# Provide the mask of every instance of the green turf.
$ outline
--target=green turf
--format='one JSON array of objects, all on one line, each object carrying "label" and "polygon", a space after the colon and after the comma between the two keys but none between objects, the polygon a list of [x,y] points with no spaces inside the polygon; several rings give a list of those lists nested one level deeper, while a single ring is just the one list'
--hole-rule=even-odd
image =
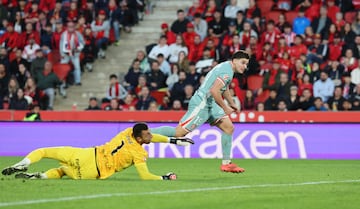
[{"label": "green turf", "polygon": [[[72,180],[68,179],[56,180],[22,180],[16,179],[12,176],[2,176],[0,183],[0,208],[31,208],[42,209],[53,208],[57,209],[66,208],[117,208],[136,209],[140,208],[167,209],[207,209],[211,208],[218,209],[228,208],[234,209],[238,208],[271,209],[332,209],[359,208],[360,190],[360,182],[307,185],[277,185],[294,183],[328,181],[351,180],[360,180],[360,165],[359,161],[266,160],[246,160],[236,159],[235,162],[246,168],[246,173],[240,174],[221,173],[218,169],[220,160],[198,159],[150,159],[148,163],[150,171],[156,174],[164,174],[170,171],[178,173],[178,181],[140,181],[134,167],[117,174],[106,180]],[[64,197],[96,195],[101,194],[114,194],[120,192],[129,196],[104,197],[89,199],[82,199],[1,207],[1,203],[45,199],[55,199]],[[228,190],[204,191],[193,192],[189,191],[158,194],[144,194],[148,192],[154,192],[182,190],[192,190],[200,188],[216,188],[242,185],[249,186],[245,188],[236,188]],[[56,162],[49,160],[44,160],[31,166],[30,171],[43,171],[49,168],[57,166]],[[0,168],[5,167],[14,163],[21,158],[9,157],[0,157]],[[255,185],[269,185],[261,187]]]}]

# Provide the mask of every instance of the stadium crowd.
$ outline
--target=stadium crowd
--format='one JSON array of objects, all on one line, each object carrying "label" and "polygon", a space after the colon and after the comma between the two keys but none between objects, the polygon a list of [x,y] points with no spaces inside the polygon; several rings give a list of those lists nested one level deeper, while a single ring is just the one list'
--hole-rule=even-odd
[{"label": "stadium crowd", "polygon": [[231,85],[231,90],[234,100],[243,110],[308,111],[319,111],[360,110],[360,70],[359,66],[360,50],[360,13],[357,1],[345,0],[273,0],[249,0],[247,6],[234,0],[227,1],[211,0],[194,0],[192,5],[186,10],[178,9],[177,18],[171,25],[164,23],[160,25],[160,35],[158,43],[147,45],[145,51],[139,51],[124,78],[124,82],[120,82],[114,75],[110,76],[111,83],[108,96],[103,102],[103,108],[110,110],[186,110],[190,97],[202,82],[207,72],[218,63],[229,59],[233,52],[245,49],[251,56],[246,75],[236,75]]},{"label": "stadium crowd", "polygon": [[58,89],[59,94],[66,98],[66,88],[72,85],[81,85],[81,75],[86,70],[90,72],[93,70],[93,62],[98,58],[105,59],[107,46],[111,44],[119,45],[121,26],[125,32],[131,32],[131,27],[137,24],[142,18],[145,6],[142,0],[125,0],[119,1],[109,0],[3,0],[0,3],[0,109],[7,109],[24,110],[38,108],[45,110],[52,110],[55,96]]}]

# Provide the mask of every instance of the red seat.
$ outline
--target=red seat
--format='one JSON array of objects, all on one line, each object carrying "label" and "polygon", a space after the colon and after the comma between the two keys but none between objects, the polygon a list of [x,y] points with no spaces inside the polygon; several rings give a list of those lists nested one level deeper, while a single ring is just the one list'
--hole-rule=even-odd
[{"label": "red seat", "polygon": [[241,89],[239,90],[241,91],[236,92],[239,94],[236,95],[240,101],[241,105],[242,108],[244,106],[244,102],[246,95],[246,91]]},{"label": "red seat", "polygon": [[160,104],[162,104],[164,96],[166,95],[166,92],[164,91],[152,91],[151,94],[151,96],[155,98],[157,103]]},{"label": "red seat", "polygon": [[52,51],[49,53],[48,53],[47,57],[50,62],[52,62],[52,64],[56,64],[60,62],[61,58],[60,54],[58,50],[54,50]]},{"label": "red seat", "polygon": [[58,64],[53,65],[53,72],[57,75],[60,80],[65,80],[71,70],[71,66],[68,64],[62,64],[58,63]]},{"label": "red seat", "polygon": [[354,6],[355,10],[360,9],[360,0],[353,0],[352,2]]},{"label": "red seat", "polygon": [[263,81],[263,76],[253,75],[247,78],[248,89],[254,91],[255,91],[262,87]]},{"label": "red seat", "polygon": [[289,11],[285,13],[286,18],[287,22],[290,22],[288,23],[292,24],[294,19],[298,16],[298,12],[294,11]]},{"label": "red seat", "polygon": [[355,20],[356,16],[356,12],[346,12],[344,18],[345,21],[349,23],[351,23]]},{"label": "red seat", "polygon": [[260,102],[264,102],[263,103],[268,99],[270,92],[269,90],[265,90],[261,93],[263,94],[258,95],[255,100],[255,102],[256,104]]},{"label": "red seat", "polygon": [[265,14],[271,11],[273,6],[274,6],[274,2],[273,1],[265,0],[261,0],[257,1],[257,4],[263,15],[264,14]]},{"label": "red seat", "polygon": [[275,21],[276,24],[278,21],[278,19],[279,15],[283,12],[277,11],[271,11],[265,15],[266,17],[267,22],[268,20],[272,20]]}]

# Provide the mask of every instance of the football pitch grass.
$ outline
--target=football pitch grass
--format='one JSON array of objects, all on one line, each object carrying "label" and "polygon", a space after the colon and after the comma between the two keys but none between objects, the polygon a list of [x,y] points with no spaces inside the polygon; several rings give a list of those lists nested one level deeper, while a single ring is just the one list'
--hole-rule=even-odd
[{"label": "football pitch grass", "polygon": [[[43,209],[52,208],[56,209],[69,208],[112,208],[137,209],[141,208],[166,209],[221,209],[228,208],[234,209],[238,208],[249,209],[298,209],[359,209],[360,191],[360,161],[298,160],[249,160],[235,159],[234,162],[245,168],[246,172],[242,174],[223,173],[219,171],[220,159],[148,159],[149,170],[156,174],[161,175],[171,171],[175,172],[178,176],[177,181],[144,181],[140,180],[134,166],[105,180],[71,180],[67,178],[59,180],[26,180],[16,179],[12,176],[1,176],[0,185],[0,208],[30,208]],[[29,172],[44,171],[50,168],[59,166],[55,160],[44,160],[31,166]],[[22,158],[16,157],[0,157],[0,165],[1,169],[14,163]]]}]

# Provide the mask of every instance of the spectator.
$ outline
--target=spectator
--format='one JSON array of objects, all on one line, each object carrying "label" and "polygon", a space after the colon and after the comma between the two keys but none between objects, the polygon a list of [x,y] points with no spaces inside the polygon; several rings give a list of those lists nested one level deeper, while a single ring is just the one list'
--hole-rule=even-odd
[{"label": "spectator", "polygon": [[36,76],[37,74],[42,72],[44,68],[45,63],[47,60],[48,59],[44,57],[44,54],[42,50],[41,49],[37,49],[35,54],[36,56],[32,62],[31,63],[31,67],[30,69],[31,75]]},{"label": "spectator", "polygon": [[115,37],[115,43],[113,43],[117,46],[119,46],[120,34],[120,30],[119,26],[121,22],[122,24],[123,18],[122,12],[121,10],[117,5],[116,1],[114,0],[110,0],[108,4],[108,10],[110,19],[111,27],[113,28]]},{"label": "spectator", "polygon": [[162,103],[160,105],[159,109],[162,110],[169,110],[170,108],[170,101],[169,97],[165,95],[163,98]]},{"label": "spectator", "polygon": [[344,66],[342,65],[336,60],[336,61],[329,62],[329,65],[326,66],[324,70],[327,72],[328,72],[329,78],[333,81],[335,86],[341,85],[342,81],[341,82],[342,75],[344,72]]},{"label": "spectator", "polygon": [[[178,62],[179,54],[181,51],[185,52],[185,55],[189,54],[188,53],[188,49],[185,44],[183,37],[181,35],[177,35],[176,38],[176,42],[170,45],[169,48],[170,57],[169,58],[169,62],[173,64]],[[165,58],[165,53],[164,56]]]},{"label": "spectator", "polygon": [[171,52],[168,45],[167,44],[167,37],[165,36],[161,36],[157,45],[152,48],[148,56],[150,60],[155,60],[157,59],[157,55],[161,53],[162,54],[163,54],[165,59],[167,59],[169,56]]},{"label": "spectator", "polygon": [[246,90],[245,98],[244,99],[243,104],[244,104],[242,109],[245,110],[255,110],[256,106],[255,101],[255,97],[252,91],[253,90]]},{"label": "spectator", "polygon": [[304,34],[306,28],[311,25],[311,24],[310,20],[306,17],[305,16],[305,9],[301,7],[298,12],[298,16],[294,19],[293,24],[293,30],[297,35],[301,35]]},{"label": "spectator", "polygon": [[62,2],[60,1],[56,1],[54,9],[50,10],[49,14],[48,15],[49,18],[53,18],[57,21],[61,22],[65,22],[67,15],[64,8],[62,6]]},{"label": "spectator", "polygon": [[19,64],[24,64],[27,68],[28,66],[28,62],[24,59],[22,57],[22,53],[21,49],[17,49],[15,53],[15,58],[12,62],[11,60],[10,67],[10,74],[12,75],[16,75],[19,71]]},{"label": "spectator", "polygon": [[272,45],[276,44],[278,41],[278,37],[280,37],[280,32],[275,26],[275,22],[273,20],[269,20],[266,25],[266,31],[262,33],[260,40],[261,43],[270,43]]},{"label": "spectator", "polygon": [[286,100],[282,99],[280,99],[277,104],[277,110],[281,112],[285,112],[288,111],[287,107]]},{"label": "spectator", "polygon": [[185,95],[184,89],[187,84],[186,79],[186,73],[183,71],[179,71],[179,81],[176,83],[175,83],[173,87],[169,93],[170,99],[172,101],[178,100],[182,101]]},{"label": "spectator", "polygon": [[127,73],[124,78],[125,78],[124,85],[129,91],[132,91],[138,84],[138,80],[140,75],[142,75],[142,70],[140,67],[140,61],[137,59],[136,58],[133,62],[132,66],[129,69]]},{"label": "spectator", "polygon": [[241,8],[237,6],[237,0],[230,0],[230,3],[225,7],[224,16],[228,21],[228,22],[232,21],[236,19],[237,13],[240,9]]},{"label": "spectator", "polygon": [[175,100],[172,102],[172,106],[171,110],[174,111],[180,111],[184,109],[182,108],[180,100]]},{"label": "spectator", "polygon": [[189,72],[189,61],[187,57],[185,52],[184,51],[180,51],[178,57],[178,62],[177,62],[179,66],[180,70],[184,70],[185,72]]},{"label": "spectator", "polygon": [[203,14],[204,18],[205,19],[207,23],[211,22],[214,18],[216,10],[217,10],[217,6],[215,0],[209,0],[207,3],[206,7]]},{"label": "spectator", "polygon": [[7,48],[8,51],[16,51],[17,49],[17,48],[21,47],[21,39],[20,34],[15,31],[14,32],[14,28],[13,23],[9,23],[6,28],[7,29],[5,33],[0,37],[0,44]]},{"label": "spectator", "polygon": [[38,85],[38,88],[43,91],[48,98],[47,105],[47,110],[53,110],[53,106],[55,97],[55,87],[62,82],[59,79],[56,75],[52,70],[52,66],[51,62],[47,61],[44,65],[44,70],[36,75],[35,79]]},{"label": "spectator", "polygon": [[242,10],[238,10],[240,11],[237,11],[236,20],[235,20],[237,32],[240,33],[243,29],[243,25],[246,21],[246,18],[244,16],[244,12]]},{"label": "spectator", "polygon": [[[290,25],[290,29],[291,28],[291,24],[288,22],[287,22],[286,18],[285,13],[281,13],[280,15],[279,13],[277,24],[276,22],[275,27],[279,29],[280,31],[280,33],[284,33],[284,29],[286,25]],[[292,33],[294,33],[293,31]]]},{"label": "spectator", "polygon": [[[220,46],[221,47],[228,46],[232,45],[233,37],[236,35],[238,35],[238,32],[236,28],[236,23],[233,21],[232,21],[228,23],[228,29],[226,33],[222,38],[222,39],[219,44]],[[238,41],[236,42],[239,42],[239,38]]]},{"label": "spectator", "polygon": [[352,29],[358,36],[360,33],[360,12],[358,11],[357,10],[355,21],[352,22]]},{"label": "spectator", "polygon": [[339,33],[335,33],[334,36],[333,42],[329,44],[329,53],[328,60],[331,61],[339,60],[342,51],[343,45],[341,42],[341,38]]},{"label": "spectator", "polygon": [[135,108],[137,102],[136,97],[131,94],[128,94],[125,99],[123,103],[119,106],[121,110],[126,111],[132,111],[136,110],[136,106]]},{"label": "spectator", "polygon": [[44,92],[41,91],[37,86],[35,81],[33,77],[29,77],[26,81],[24,88],[24,95],[32,98],[32,105],[39,105],[41,109],[46,109],[46,104],[43,104],[46,102],[44,96]]},{"label": "spectator", "polygon": [[334,22],[333,23],[335,24],[337,32],[341,31],[344,26],[346,22],[344,19],[344,16],[342,12],[338,12],[337,14],[336,12],[336,18]]},{"label": "spectator", "polygon": [[249,6],[245,11],[245,15],[248,20],[254,18],[256,16],[260,17],[262,16],[260,8],[258,7],[256,1],[254,0],[249,0]]},{"label": "spectator", "polygon": [[196,18],[197,14],[201,14],[200,15],[204,12],[204,9],[202,5],[201,5],[199,0],[193,0],[193,2],[192,6],[189,7],[188,12],[186,16],[189,20],[192,20]]},{"label": "spectator", "polygon": [[334,84],[332,80],[328,77],[328,73],[324,71],[323,70],[320,74],[320,79],[315,82],[314,85],[314,97],[319,97],[321,98],[321,102],[327,102],[328,99],[333,95],[334,89]]},{"label": "spectator", "polygon": [[[25,24],[24,19],[23,19],[20,11],[15,11],[17,12],[13,12],[15,16],[15,17],[11,19],[14,19],[14,31],[20,34],[22,34],[22,33],[25,29]],[[18,3],[23,2],[25,1],[21,1]],[[21,44],[20,42],[19,44]]]},{"label": "spectator", "polygon": [[10,63],[8,54],[6,48],[0,47],[0,64],[3,64],[8,75],[10,75]]},{"label": "spectator", "polygon": [[300,83],[298,83],[299,91],[298,89],[298,94],[300,97],[305,89],[309,89],[311,93],[312,91],[313,93],[313,85],[310,80],[310,75],[306,73],[302,76],[302,79]]},{"label": "spectator", "polygon": [[149,106],[148,111],[155,112],[159,111],[159,109],[158,105],[156,101],[154,101],[150,103]]},{"label": "spectator", "polygon": [[195,13],[194,18],[192,23],[194,27],[194,31],[200,36],[200,40],[203,41],[207,35],[208,29],[208,25],[206,21],[201,17],[201,13]]},{"label": "spectator", "polygon": [[188,84],[184,87],[184,97],[182,101],[181,99],[182,103],[182,108],[185,110],[187,110],[189,105],[190,100],[194,93],[194,87],[192,85]]},{"label": "spectator", "polygon": [[200,36],[195,36],[194,38],[194,42],[193,44],[189,46],[189,53],[188,57],[189,61],[194,62],[196,62],[200,60],[202,56],[203,48],[204,50],[204,45],[201,41],[201,40]]},{"label": "spectator", "polygon": [[304,89],[301,96],[300,96],[299,100],[300,104],[299,102],[299,108],[302,110],[308,110],[313,104],[313,99],[312,94],[310,90],[311,89]]},{"label": "spectator", "polygon": [[289,49],[289,53],[291,57],[296,59],[300,58],[301,55],[306,54],[308,49],[307,48],[303,43],[303,39],[301,35],[297,35],[295,38],[294,45]]},{"label": "spectator", "polygon": [[41,121],[40,108],[40,106],[36,104],[35,105],[31,105],[31,109],[30,112],[26,113],[26,114],[23,120],[26,121]]},{"label": "spectator", "polygon": [[98,56],[98,57],[103,58],[106,56],[105,51],[106,50],[109,39],[110,28],[110,24],[108,20],[106,18],[106,13],[104,10],[100,10],[96,19],[97,20],[92,21],[91,25],[91,29],[93,32],[94,37],[95,37],[97,49],[99,49]]},{"label": "spectator", "polygon": [[311,26],[307,26],[309,27],[306,27],[304,36],[303,43],[308,47],[312,45],[314,40],[313,39],[315,35]]},{"label": "spectator", "polygon": [[52,28],[51,24],[46,24],[45,28],[43,32],[42,34],[41,32],[41,36],[40,45],[42,50],[47,54],[51,52],[52,44],[52,37],[53,35]]},{"label": "spectator", "polygon": [[150,94],[150,91],[148,87],[147,86],[143,86],[141,89],[141,92],[139,94],[139,99],[136,105],[136,109],[139,110],[148,110],[149,106],[151,102],[156,101]]},{"label": "spectator", "polygon": [[354,41],[356,37],[356,33],[352,30],[351,25],[351,24],[347,22],[344,26],[342,33],[342,35],[344,43],[346,43],[349,48],[351,46],[354,45]]},{"label": "spectator", "polygon": [[106,99],[103,100],[103,102],[105,101],[107,102],[114,98],[118,99],[116,100],[121,100],[125,99],[126,95],[128,94],[126,90],[119,82],[118,78],[115,74],[111,74],[109,77],[110,84],[108,89]]},{"label": "spectator", "polygon": [[169,31],[169,27],[167,23],[162,23],[161,26],[161,36],[166,36],[167,40],[167,45],[170,45],[176,42],[176,34],[170,30]]},{"label": "spectator", "polygon": [[328,46],[324,44],[321,44],[321,36],[320,34],[316,34],[314,38],[314,44],[309,47],[309,52],[307,55],[307,64],[311,64],[314,62],[321,64],[325,61],[327,60],[329,52],[328,50]]},{"label": "spectator", "polygon": [[24,88],[25,83],[28,78],[32,76],[31,75],[29,71],[27,70],[25,65],[23,64],[19,64],[19,72],[16,74],[15,75],[17,80],[19,84],[20,89],[21,88]]},{"label": "spectator", "polygon": [[77,31],[75,30],[75,26],[73,22],[68,22],[67,25],[67,30],[65,31],[61,34],[60,45],[61,63],[68,63],[71,61],[74,67],[74,75],[75,85],[81,86],[81,75],[80,58],[80,54],[84,46],[85,45],[83,36]]},{"label": "spectator", "polygon": [[330,18],[328,16],[328,11],[326,6],[322,6],[320,9],[320,17],[316,18],[312,21],[311,25],[315,34],[321,34],[323,37],[326,33],[326,31],[328,31],[330,26],[332,22]]},{"label": "spectator", "polygon": [[321,97],[316,97],[314,100],[313,106],[312,106],[307,110],[310,111],[328,111],[324,105],[322,100]]},{"label": "spectator", "polygon": [[11,98],[10,100],[10,104],[9,109],[18,110],[27,110],[28,108],[28,103],[26,99],[24,97],[24,93],[22,89],[20,88],[19,87],[16,91],[16,95]]},{"label": "spectator", "polygon": [[258,36],[258,34],[251,28],[251,24],[248,22],[244,22],[242,30],[239,34],[239,41],[242,46],[249,47],[250,45],[250,38],[253,37],[257,38]]},{"label": "spectator", "polygon": [[264,78],[262,86],[263,87],[258,90],[258,95],[262,93],[263,90],[265,90],[269,89],[277,83],[279,83],[280,79],[280,76],[282,72],[280,69],[280,65],[279,62],[276,61],[274,61],[271,67],[273,68],[269,69],[263,69],[261,73],[262,75],[263,73]]},{"label": "spectator", "polygon": [[171,70],[171,74],[167,77],[166,81],[166,85],[167,85],[170,92],[172,89],[173,85],[179,81],[179,77],[178,72],[179,74],[179,68],[178,64],[174,64],[173,66],[172,64]]},{"label": "spectator", "polygon": [[40,49],[40,46],[36,43],[33,35],[29,35],[28,43],[24,48],[24,49],[22,53],[22,58],[26,59],[30,64],[35,58],[37,56],[35,55],[37,50]]},{"label": "spectator", "polygon": [[118,102],[117,98],[113,98],[110,100],[110,104],[107,106],[106,106],[104,110],[109,111],[116,111],[120,110],[119,106],[119,102]]},{"label": "spectator", "polygon": [[98,104],[97,98],[95,97],[91,97],[89,100],[89,104],[87,108],[84,110],[101,110],[101,109]]},{"label": "spectator", "polygon": [[318,80],[320,79],[320,75],[321,71],[320,70],[320,66],[319,64],[315,62],[315,64],[314,62],[311,68],[310,78],[310,82],[313,83]]},{"label": "spectator", "polygon": [[350,73],[347,72],[343,74],[342,77],[343,82],[341,86],[343,91],[342,94],[342,95],[345,99],[349,99],[350,97],[353,93],[355,89],[355,84],[351,82],[351,77]]},{"label": "spectator", "polygon": [[278,101],[277,97],[277,93],[276,89],[270,89],[270,91],[269,98],[265,101],[264,106],[265,106],[265,110],[277,110],[277,105]]},{"label": "spectator", "polygon": [[151,65],[151,71],[145,75],[147,75],[147,81],[149,82],[151,89],[157,90],[158,89],[164,88],[165,86],[166,77],[162,71],[160,70],[159,63],[158,61],[153,61]]},{"label": "spectator", "polygon": [[345,56],[341,57],[340,62],[344,65],[346,73],[347,72],[351,72],[351,71],[359,66],[358,59],[355,58],[351,49],[346,49],[345,54]]},{"label": "spectator", "polygon": [[192,84],[190,85],[196,86],[199,82],[200,74],[197,72],[196,71],[195,63],[194,62],[190,62],[189,65],[189,71],[187,73],[187,83]]},{"label": "spectator", "polygon": [[140,61],[140,68],[142,73],[146,73],[150,71],[150,66],[148,60],[144,51],[140,50],[137,52],[136,59]]},{"label": "spectator", "polygon": [[329,98],[326,105],[328,110],[336,111],[341,110],[342,110],[342,106],[345,99],[342,95],[342,93],[343,91],[341,86],[336,86],[334,92],[333,96]]},{"label": "spectator", "polygon": [[292,85],[290,88],[290,94],[288,98],[287,104],[288,110],[295,111],[300,109],[300,97],[298,95],[298,87],[296,85]]},{"label": "spectator", "polygon": [[55,31],[53,32],[52,39],[52,50],[59,50],[60,48],[60,41],[62,33],[65,31],[63,27],[62,21],[61,20],[57,20],[55,26]]},{"label": "spectator", "polygon": [[261,112],[265,111],[265,107],[263,102],[258,102],[260,103],[257,103],[256,107],[256,111]]},{"label": "spectator", "polygon": [[187,48],[194,43],[195,36],[199,35],[194,31],[194,26],[190,21],[187,25],[187,31],[182,34],[183,40]]},{"label": "spectator", "polygon": [[225,20],[222,18],[222,14],[221,10],[216,10],[214,14],[214,18],[212,21],[208,22],[208,32],[209,36],[215,38],[219,38],[223,36],[226,32],[227,28],[227,24]]},{"label": "spectator", "polygon": [[351,111],[355,109],[352,108],[352,104],[349,100],[345,99],[343,102],[342,107],[342,111]]},{"label": "spectator", "polygon": [[283,25],[284,31],[282,35],[285,39],[287,46],[292,46],[295,40],[296,35],[297,34],[293,32],[292,29],[291,25],[288,23],[284,23],[284,27]]},{"label": "spectator", "polygon": [[97,55],[97,52],[98,50],[96,46],[94,36],[93,38],[92,32],[90,27],[86,27],[85,29],[84,36],[84,47],[82,51],[84,55],[84,60],[83,58],[82,63],[89,72],[92,72],[93,70],[93,62],[94,62]]},{"label": "spectator", "polygon": [[[3,100],[11,101],[15,96],[16,98],[17,90],[18,88],[19,90],[19,85],[17,80],[15,76],[12,76],[8,81],[7,85],[7,89],[5,99]],[[0,71],[1,73],[1,69],[0,67]]]},{"label": "spectator", "polygon": [[147,87],[149,86],[148,83],[146,76],[147,75],[143,75],[143,74],[139,76],[138,80],[138,84],[134,90],[134,92],[139,98],[139,94],[141,91],[142,87],[147,86]]},{"label": "spectator", "polygon": [[163,72],[166,77],[168,77],[169,76],[171,71],[171,67],[169,63],[168,63],[166,59],[165,61],[164,55],[160,53],[160,54],[157,55],[157,60],[160,66],[160,70]]},{"label": "spectator", "polygon": [[184,10],[180,9],[178,10],[177,11],[177,20],[174,21],[171,26],[171,31],[175,33],[176,34],[181,34],[185,32],[186,31],[186,27],[189,22],[190,21],[186,19],[185,16]]},{"label": "spectator", "polygon": [[20,48],[21,48],[25,47],[28,43],[30,39],[33,39],[33,44],[39,45],[40,43],[40,38],[39,33],[33,30],[33,25],[31,23],[27,23],[25,27],[25,31],[21,33],[21,44],[22,44]]}]

